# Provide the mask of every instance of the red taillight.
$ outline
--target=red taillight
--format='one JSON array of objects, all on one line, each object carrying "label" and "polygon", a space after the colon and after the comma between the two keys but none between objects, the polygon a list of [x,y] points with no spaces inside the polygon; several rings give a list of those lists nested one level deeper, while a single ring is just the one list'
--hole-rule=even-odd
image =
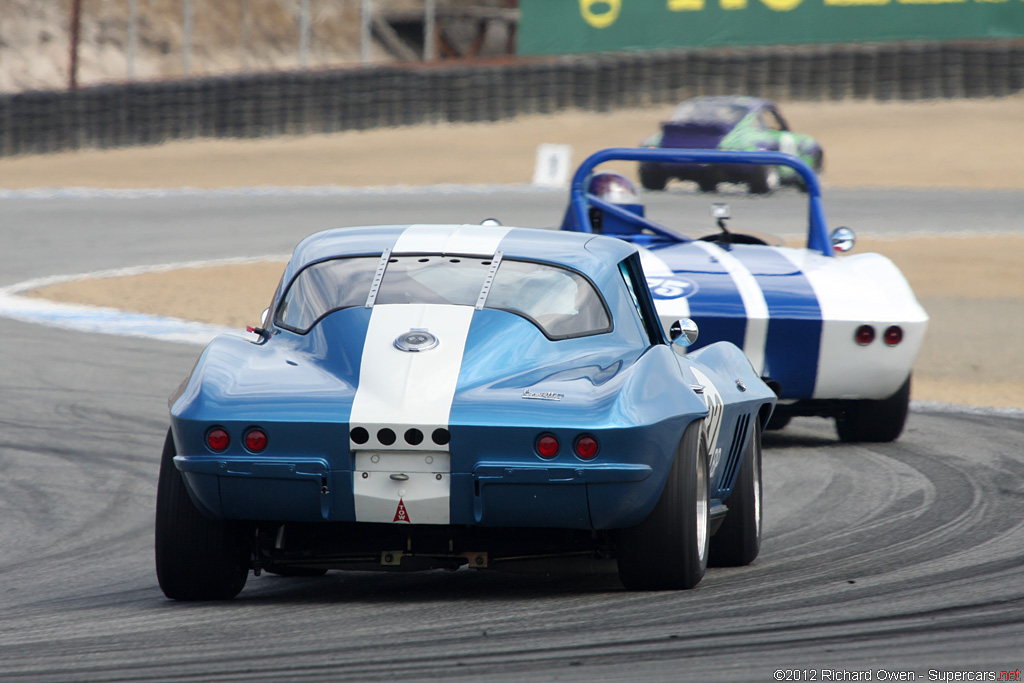
[{"label": "red taillight", "polygon": [[560,444],[555,436],[548,434],[538,438],[535,444],[536,453],[543,458],[549,459],[554,457],[559,453]]},{"label": "red taillight", "polygon": [[592,436],[585,435],[579,437],[575,443],[575,451],[578,457],[585,459],[592,459],[598,454],[598,443]]},{"label": "red taillight", "polygon": [[860,345],[867,345],[874,341],[875,337],[875,329],[870,325],[865,324],[858,327],[855,333],[855,340]]},{"label": "red taillight", "polygon": [[258,428],[253,428],[246,433],[244,439],[245,446],[247,450],[254,453],[258,453],[266,449],[268,442],[265,432]]},{"label": "red taillight", "polygon": [[230,443],[230,437],[225,429],[217,427],[208,431],[206,437],[206,442],[209,449],[215,452],[222,452],[226,450]]},{"label": "red taillight", "polygon": [[903,340],[903,332],[901,327],[893,325],[887,328],[884,333],[883,338],[886,344],[890,346],[898,345]]}]

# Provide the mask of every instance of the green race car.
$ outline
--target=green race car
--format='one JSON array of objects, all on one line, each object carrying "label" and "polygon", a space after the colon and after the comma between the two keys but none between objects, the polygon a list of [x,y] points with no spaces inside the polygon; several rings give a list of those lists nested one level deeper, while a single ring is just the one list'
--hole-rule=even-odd
[{"label": "green race car", "polygon": [[[792,132],[774,102],[766,99],[741,96],[705,96],[689,99],[679,104],[668,121],[661,124],[661,129],[643,141],[640,146],[651,148],[713,149],[740,151],[778,151],[796,156],[820,174],[823,168],[823,151],[815,139],[807,135]],[[720,182],[745,183],[752,193],[762,194],[771,192],[783,184],[798,184],[799,177],[789,167],[685,163],[652,163],[641,163],[639,170],[641,184],[648,190],[663,190],[670,179],[695,181],[703,192],[714,192]]]}]

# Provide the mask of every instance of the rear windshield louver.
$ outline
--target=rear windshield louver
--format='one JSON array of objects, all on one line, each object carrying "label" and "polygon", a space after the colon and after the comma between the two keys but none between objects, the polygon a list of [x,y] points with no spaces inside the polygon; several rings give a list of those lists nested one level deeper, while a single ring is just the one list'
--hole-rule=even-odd
[{"label": "rear windshield louver", "polygon": [[733,484],[733,480],[736,474],[742,453],[750,423],[751,417],[749,414],[739,416],[737,421],[730,451],[728,455],[720,482],[719,489],[724,491],[730,489]]}]

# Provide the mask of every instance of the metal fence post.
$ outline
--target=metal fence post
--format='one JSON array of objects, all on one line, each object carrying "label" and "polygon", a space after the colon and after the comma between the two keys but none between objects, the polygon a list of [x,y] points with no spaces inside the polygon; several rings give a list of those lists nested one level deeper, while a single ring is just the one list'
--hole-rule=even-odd
[{"label": "metal fence post", "polygon": [[372,0],[361,0],[360,9],[360,60],[364,65],[370,61],[369,55],[371,40],[371,35],[370,30],[372,10]]},{"label": "metal fence post", "polygon": [[69,89],[73,90],[77,89],[78,50],[80,38],[81,14],[81,0],[73,0],[71,8],[70,29],[69,81]]},{"label": "metal fence post", "polygon": [[308,65],[308,57],[310,37],[310,7],[309,0],[300,0],[299,27],[299,60],[300,66],[305,67]]},{"label": "metal fence post", "polygon": [[135,63],[137,51],[137,0],[129,0],[128,37],[127,60],[127,76],[128,80],[134,80],[135,74]]},{"label": "metal fence post", "polygon": [[191,48],[193,29],[193,19],[192,0],[183,0],[183,43],[182,48],[183,74],[186,76],[190,75]]},{"label": "metal fence post", "polygon": [[424,47],[423,60],[427,62],[432,61],[436,58],[436,49],[435,45],[436,31],[436,0],[425,0],[424,19]]}]

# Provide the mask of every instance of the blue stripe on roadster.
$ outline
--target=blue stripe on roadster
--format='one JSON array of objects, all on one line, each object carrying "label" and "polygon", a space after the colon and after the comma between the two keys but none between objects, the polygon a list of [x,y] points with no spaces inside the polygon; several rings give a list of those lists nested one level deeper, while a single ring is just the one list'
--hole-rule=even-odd
[{"label": "blue stripe on roadster", "polygon": [[745,337],[747,314],[742,298],[732,278],[723,265],[711,256],[690,247],[682,249],[674,245],[665,248],[651,248],[674,272],[693,279],[697,284],[697,289],[688,298],[691,318],[698,324],[700,332],[698,339],[692,348],[695,349],[717,341],[730,341],[742,349]]},{"label": "blue stripe on roadster", "polygon": [[816,380],[822,328],[822,314],[814,291],[807,277],[784,256],[773,248],[738,245],[731,251],[754,275],[764,295],[769,311],[769,323],[767,335],[764,375],[781,383],[784,397],[807,397],[812,396]]}]

